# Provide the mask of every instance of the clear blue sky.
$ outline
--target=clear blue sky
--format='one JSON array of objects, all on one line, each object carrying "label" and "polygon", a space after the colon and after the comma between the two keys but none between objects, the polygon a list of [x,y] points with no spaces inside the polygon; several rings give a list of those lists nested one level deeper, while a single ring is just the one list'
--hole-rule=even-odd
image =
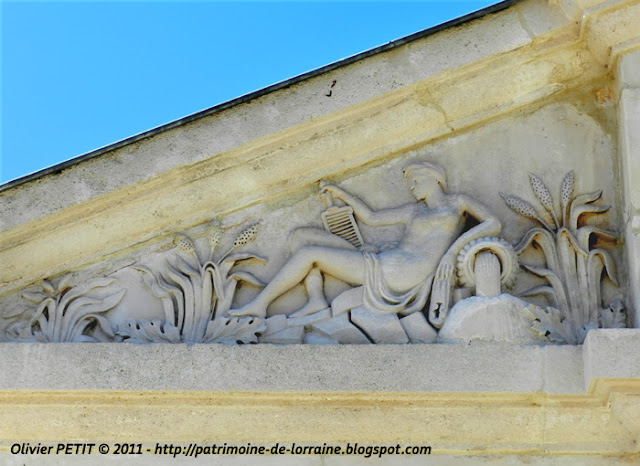
[{"label": "clear blue sky", "polygon": [[230,2],[206,1],[140,1],[136,2],[46,1],[1,0],[2,53],[1,138],[0,182],[6,182],[220,103],[498,2],[486,1],[338,2],[334,1]]}]

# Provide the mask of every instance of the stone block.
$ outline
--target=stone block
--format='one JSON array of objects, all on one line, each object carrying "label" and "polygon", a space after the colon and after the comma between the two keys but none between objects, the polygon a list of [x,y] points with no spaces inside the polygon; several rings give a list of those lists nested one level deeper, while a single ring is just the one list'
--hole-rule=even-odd
[{"label": "stone block", "polygon": [[362,307],[358,307],[351,310],[351,321],[360,328],[376,343],[384,343],[397,344],[408,343],[409,339],[403,328],[397,315],[393,314],[376,314]]},{"label": "stone block", "polygon": [[368,344],[372,342],[355,326],[350,322],[348,314],[344,313],[336,317],[316,323],[311,325],[312,330],[315,330],[343,344]]},{"label": "stone block", "polygon": [[400,322],[411,343],[434,343],[437,338],[437,331],[428,323],[426,318],[422,312],[415,312],[400,319]]},{"label": "stone block", "polygon": [[451,310],[438,335],[438,342],[468,342],[473,340],[500,341],[516,343],[540,343],[539,339],[531,329],[531,322],[526,313],[526,308],[533,305],[511,295],[503,294],[496,297],[472,297],[458,302]]},{"label": "stone block", "polygon": [[599,329],[590,331],[587,335],[583,347],[585,386],[587,390],[593,379],[602,378],[640,378],[640,329]]},{"label": "stone block", "polygon": [[263,333],[263,337],[276,333],[287,328],[287,317],[283,314],[279,314],[265,319],[266,329]]},{"label": "stone block", "polygon": [[332,314],[334,317],[342,314],[352,309],[362,305],[363,301],[363,287],[359,286],[345,291],[340,294],[332,301],[331,306]]},{"label": "stone block", "polygon": [[583,391],[584,376],[583,365],[583,355],[582,346],[578,345],[558,345],[550,344],[542,347],[544,361],[543,368],[544,372],[543,381],[544,379],[543,391],[547,393],[579,393]]},{"label": "stone block", "polygon": [[618,78],[621,88],[636,88],[640,87],[640,51],[635,51],[635,52],[624,54],[620,59],[618,65]]},{"label": "stone block", "polygon": [[537,36],[566,25],[570,23],[570,20],[559,5],[544,1],[521,2],[518,7],[526,24],[533,35]]},{"label": "stone block", "polygon": [[286,344],[301,344],[303,341],[305,332],[304,327],[290,327],[275,333],[263,337],[259,339],[259,343]]},{"label": "stone block", "polygon": [[339,344],[339,341],[317,331],[312,331],[306,333],[304,337],[304,343],[307,344],[319,345],[334,344]]},{"label": "stone block", "polygon": [[291,317],[287,319],[287,327],[297,327],[299,326],[306,327],[316,322],[317,322],[329,319],[331,316],[331,312],[330,308],[326,308],[312,314],[300,317]]}]

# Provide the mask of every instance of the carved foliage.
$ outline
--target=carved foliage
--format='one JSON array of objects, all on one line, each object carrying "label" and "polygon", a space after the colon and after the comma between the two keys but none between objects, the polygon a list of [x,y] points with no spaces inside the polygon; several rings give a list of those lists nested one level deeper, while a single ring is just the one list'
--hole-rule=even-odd
[{"label": "carved foliage", "polygon": [[259,286],[265,285],[249,272],[236,270],[236,264],[251,261],[266,263],[265,259],[250,253],[234,251],[252,241],[257,233],[257,224],[242,231],[229,250],[216,260],[212,259],[221,238],[221,227],[215,222],[208,231],[208,259],[203,261],[199,258],[193,238],[182,234],[176,236],[177,253],[165,263],[163,268],[157,274],[142,266],[135,267],[142,275],[155,297],[160,298],[164,311],[164,318],[151,321],[131,322],[119,327],[117,334],[120,340],[138,343],[160,342],[217,343],[253,343],[257,341],[257,334],[265,328],[263,319],[253,318],[230,318],[225,315],[231,306],[238,282],[243,281]]},{"label": "carved foliage", "polygon": [[38,291],[24,292],[23,298],[36,306],[32,311],[32,316],[28,322],[20,322],[8,330],[8,336],[20,340],[34,340],[42,342],[65,342],[104,341],[112,339],[114,335],[112,327],[104,314],[115,307],[125,294],[125,290],[114,287],[116,279],[102,278],[93,280],[85,284],[74,287],[68,286],[72,275],[67,275],[61,279],[56,287],[46,280],[41,283]]},{"label": "carved foliage", "polygon": [[[547,285],[536,287],[525,292],[521,296],[544,295],[553,307],[531,315],[534,330],[548,337],[551,341],[578,344],[583,342],[589,329],[613,325],[608,320],[599,318],[602,312],[602,281],[605,275],[617,287],[615,263],[608,250],[594,247],[600,244],[617,244],[616,233],[585,224],[588,217],[606,213],[610,207],[593,204],[602,196],[602,190],[574,196],[575,178],[572,171],[565,176],[560,189],[560,211],[556,213],[549,190],[537,176],[530,174],[531,188],[544,209],[537,209],[528,202],[518,197],[501,194],[508,207],[519,214],[537,221],[542,226],[529,229],[515,249],[518,254],[531,247],[541,250],[546,262],[544,267],[522,264],[527,271],[546,280]],[[621,325],[621,319],[617,318],[616,325]]]}]

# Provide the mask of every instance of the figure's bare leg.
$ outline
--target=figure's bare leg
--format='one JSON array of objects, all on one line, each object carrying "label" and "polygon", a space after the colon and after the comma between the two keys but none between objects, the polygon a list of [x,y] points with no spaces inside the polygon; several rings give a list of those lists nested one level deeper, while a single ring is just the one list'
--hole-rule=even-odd
[{"label": "figure's bare leg", "polygon": [[291,232],[288,238],[288,243],[291,254],[295,253],[303,247],[308,246],[322,246],[337,249],[356,250],[356,248],[350,243],[344,239],[334,234],[319,228],[304,227],[295,230]]},{"label": "figure's bare leg", "polygon": [[270,282],[258,295],[254,300],[238,309],[229,311],[230,316],[240,316],[251,315],[265,318],[268,305],[279,296],[292,288],[303,280],[315,265],[318,269],[350,284],[361,285],[364,280],[364,258],[362,254],[356,251],[352,251],[315,246],[306,246],[296,252],[293,256],[283,267]]},{"label": "figure's bare leg", "polygon": [[324,295],[322,274],[318,268],[313,268],[304,281],[305,288],[309,299],[308,300],[307,304],[300,309],[290,315],[290,317],[300,317],[308,315],[321,310],[327,308],[328,304]]}]

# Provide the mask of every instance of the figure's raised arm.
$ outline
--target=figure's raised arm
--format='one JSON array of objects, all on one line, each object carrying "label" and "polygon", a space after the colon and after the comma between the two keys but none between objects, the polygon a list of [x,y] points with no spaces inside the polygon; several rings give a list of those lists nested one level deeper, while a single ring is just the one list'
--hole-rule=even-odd
[{"label": "figure's raised arm", "polygon": [[502,226],[498,218],[493,215],[486,206],[467,195],[460,194],[455,196],[457,197],[461,211],[477,220],[479,224],[470,229],[457,238],[457,239],[446,252],[445,257],[452,256],[454,260],[463,248],[472,241],[483,237],[492,236],[496,236],[500,234]]},{"label": "figure's raised arm", "polygon": [[355,216],[361,221],[369,225],[374,226],[405,224],[409,222],[415,213],[416,204],[406,204],[396,208],[392,208],[376,211],[372,209],[365,203],[357,197],[334,185],[328,184],[323,184],[320,192],[329,194],[334,198],[342,201],[353,208]]}]

